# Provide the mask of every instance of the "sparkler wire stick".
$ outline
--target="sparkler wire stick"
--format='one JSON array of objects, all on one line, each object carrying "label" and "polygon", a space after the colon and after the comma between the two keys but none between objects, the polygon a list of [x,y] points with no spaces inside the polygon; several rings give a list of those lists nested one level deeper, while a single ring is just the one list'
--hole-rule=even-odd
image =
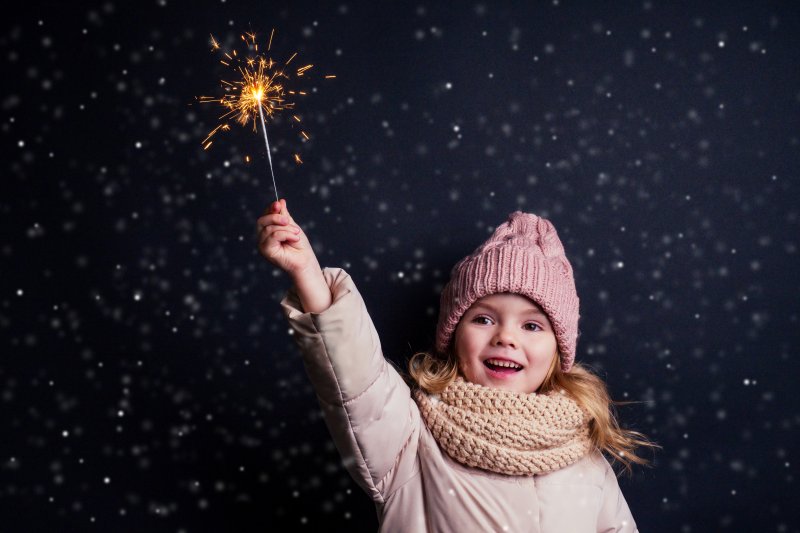
[{"label": "sparkler wire stick", "polygon": [[264,117],[263,112],[261,105],[258,105],[259,113],[266,146],[270,170],[277,202],[280,202],[277,189],[273,167],[271,157],[271,152],[267,134],[267,130]]}]

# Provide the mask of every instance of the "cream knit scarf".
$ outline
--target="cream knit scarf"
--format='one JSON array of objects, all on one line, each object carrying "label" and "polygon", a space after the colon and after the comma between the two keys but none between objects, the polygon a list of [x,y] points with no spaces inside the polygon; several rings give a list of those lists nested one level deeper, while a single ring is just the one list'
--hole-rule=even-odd
[{"label": "cream knit scarf", "polygon": [[465,465],[507,475],[531,475],[553,471],[573,463],[585,455],[590,449],[588,418],[575,401],[564,394],[527,394],[495,389],[467,382],[459,377],[439,395],[429,395],[417,389],[414,394],[424,420],[440,447],[453,459]]}]

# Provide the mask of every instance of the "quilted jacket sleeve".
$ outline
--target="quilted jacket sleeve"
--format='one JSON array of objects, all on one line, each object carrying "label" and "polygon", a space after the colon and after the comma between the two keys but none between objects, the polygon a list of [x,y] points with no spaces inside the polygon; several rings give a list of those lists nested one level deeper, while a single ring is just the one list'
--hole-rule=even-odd
[{"label": "quilted jacket sleeve", "polygon": [[323,273],[333,295],[332,305],[321,313],[305,313],[293,288],[281,303],[303,356],[304,365],[317,395],[327,425],[347,469],[359,485],[378,503],[382,503],[393,489],[415,474],[416,461],[400,459],[411,448],[415,450],[420,428],[420,415],[407,386],[394,367],[384,359],[378,337],[363,300],[349,275],[341,269],[325,269]]}]

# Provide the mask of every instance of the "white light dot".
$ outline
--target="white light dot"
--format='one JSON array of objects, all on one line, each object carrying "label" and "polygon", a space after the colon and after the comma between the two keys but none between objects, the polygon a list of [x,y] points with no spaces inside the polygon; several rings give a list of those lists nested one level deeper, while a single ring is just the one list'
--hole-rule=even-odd
[{"label": "white light dot", "polygon": [[142,142],[140,141],[136,141],[135,143],[135,147],[138,149],[140,149],[142,146]]}]

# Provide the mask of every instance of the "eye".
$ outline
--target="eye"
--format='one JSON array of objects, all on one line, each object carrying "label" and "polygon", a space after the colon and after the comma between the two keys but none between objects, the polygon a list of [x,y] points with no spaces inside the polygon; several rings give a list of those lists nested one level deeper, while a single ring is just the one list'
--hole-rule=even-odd
[{"label": "eye", "polygon": [[491,319],[488,317],[484,315],[479,315],[474,317],[473,316],[472,322],[477,324],[486,325],[491,324]]},{"label": "eye", "polygon": [[538,331],[542,330],[541,326],[538,324],[534,322],[529,322],[527,323],[522,327],[528,331]]}]

